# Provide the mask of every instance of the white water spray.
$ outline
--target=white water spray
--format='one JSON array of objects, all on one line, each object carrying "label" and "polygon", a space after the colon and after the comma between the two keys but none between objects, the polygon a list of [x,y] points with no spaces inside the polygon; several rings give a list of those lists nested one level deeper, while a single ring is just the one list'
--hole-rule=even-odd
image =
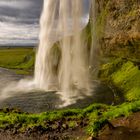
[{"label": "white water spray", "polygon": [[[59,90],[63,92],[70,92],[75,87],[80,89],[84,89],[88,90],[89,82],[89,78],[87,58],[87,52],[86,45],[84,41],[84,37],[82,35],[82,29],[87,25],[88,19],[88,13],[86,13],[88,10],[84,8],[86,0],[44,0],[44,6],[43,11],[40,22],[41,27],[40,32],[40,37],[39,35],[40,43],[36,59],[35,72],[35,82],[40,89],[49,90]],[[60,43],[55,44],[57,40]],[[89,4],[89,2],[86,3]]]}]

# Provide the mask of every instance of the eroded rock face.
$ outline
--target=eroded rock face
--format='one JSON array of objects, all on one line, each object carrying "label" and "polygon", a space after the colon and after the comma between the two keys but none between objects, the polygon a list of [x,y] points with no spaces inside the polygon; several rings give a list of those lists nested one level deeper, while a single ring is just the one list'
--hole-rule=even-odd
[{"label": "eroded rock face", "polygon": [[126,140],[124,139],[129,140],[139,140],[140,138],[140,127],[139,123],[140,113],[138,112],[139,113],[135,113],[127,117],[121,117],[116,119],[111,122],[114,127],[115,128],[109,128],[109,126],[107,125],[100,131],[99,135],[98,140]]},{"label": "eroded rock face", "polygon": [[[100,40],[101,47],[104,54],[109,55],[117,56],[127,58],[136,59],[140,59],[140,1],[138,0],[102,0],[97,2],[99,6],[98,7],[98,13],[99,11],[101,17],[105,18],[104,25],[104,30],[102,33],[104,34]],[[106,15],[103,13],[106,12]],[[106,16],[104,17],[101,16]]]}]

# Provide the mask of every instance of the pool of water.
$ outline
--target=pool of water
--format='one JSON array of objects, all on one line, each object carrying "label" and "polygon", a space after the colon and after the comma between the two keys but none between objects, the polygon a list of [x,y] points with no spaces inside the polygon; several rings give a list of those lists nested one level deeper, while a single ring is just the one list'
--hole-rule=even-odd
[{"label": "pool of water", "polygon": [[[66,101],[62,96],[64,94],[58,94],[58,92],[52,91],[45,92],[45,91],[36,90],[32,90],[28,92],[23,90],[24,91],[16,91],[16,89],[14,93],[11,93],[15,90],[9,92],[8,94],[11,95],[4,98],[3,99],[0,95],[0,108],[8,107],[13,108],[19,108],[24,111],[32,113],[38,113],[50,110],[65,108],[82,108],[86,107],[92,103],[99,103],[112,104],[116,104],[116,100],[114,94],[114,93],[111,88],[104,84],[99,81],[93,81],[93,91],[89,94],[88,95],[84,92],[86,91],[79,91],[79,94],[71,97],[73,101],[71,104],[66,104],[68,105],[62,106],[64,105]],[[2,89],[8,86],[12,82],[17,82],[24,78],[26,78],[26,76],[20,75],[15,74],[13,71],[1,68],[0,69],[0,92],[2,93],[3,90]]]}]

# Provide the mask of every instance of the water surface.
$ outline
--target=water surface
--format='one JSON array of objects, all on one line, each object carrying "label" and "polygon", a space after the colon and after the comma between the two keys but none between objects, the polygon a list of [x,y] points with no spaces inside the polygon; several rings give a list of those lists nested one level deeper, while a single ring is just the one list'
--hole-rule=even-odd
[{"label": "water surface", "polygon": [[[39,91],[39,90],[27,92],[27,91],[18,92],[17,93],[15,89],[15,93],[11,93],[14,91],[12,91],[7,94],[11,95],[13,95],[6,98],[4,98],[0,97],[0,108],[8,107],[15,108],[19,108],[24,111],[33,113],[37,113],[47,111],[49,110],[60,109],[60,106],[64,104],[65,102],[61,96],[61,95],[54,91],[45,92],[43,91]],[[63,108],[82,108],[86,107],[92,103],[97,103],[114,104],[115,100],[114,94],[111,89],[107,86],[103,84],[98,81],[94,81],[93,83],[94,87],[93,91],[90,95],[86,95],[83,90],[79,93],[79,97],[73,97],[74,102],[72,104],[65,107]],[[2,89],[7,86],[12,82],[17,82],[21,80],[22,78],[26,78],[28,76],[18,75],[13,72],[13,71],[1,68],[0,69],[0,92],[2,92]]]}]

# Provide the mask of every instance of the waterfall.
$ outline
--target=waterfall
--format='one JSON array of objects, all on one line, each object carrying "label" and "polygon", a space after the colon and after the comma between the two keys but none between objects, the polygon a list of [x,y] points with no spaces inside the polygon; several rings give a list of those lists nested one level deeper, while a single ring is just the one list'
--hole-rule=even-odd
[{"label": "waterfall", "polygon": [[39,47],[37,52],[35,68],[35,82],[38,88],[45,90],[55,90],[65,92],[72,92],[76,89],[82,89],[89,90],[89,75],[88,54],[84,37],[82,29],[87,25],[89,18],[89,12],[90,0],[44,0],[44,5],[42,15],[40,21],[40,33],[39,38],[40,42]]},{"label": "waterfall", "polygon": [[[7,98],[23,92],[23,91],[27,93],[32,92],[42,92],[52,91],[56,91],[55,94],[58,94],[62,101],[63,101],[62,106],[66,106],[70,104],[74,104],[77,100],[82,99],[88,96],[93,96],[94,90],[96,88],[93,83],[93,79],[91,78],[98,68],[98,62],[99,52],[94,24],[95,25],[95,19],[90,19],[90,21],[92,23],[92,31],[87,32],[89,30],[89,13],[94,17],[95,17],[95,0],[44,0],[44,5],[40,21],[39,47],[37,49],[34,79],[23,79],[18,82],[13,82],[7,87],[2,90],[1,99]],[[92,10],[90,11],[92,4]],[[90,36],[90,38],[87,37]]]}]

